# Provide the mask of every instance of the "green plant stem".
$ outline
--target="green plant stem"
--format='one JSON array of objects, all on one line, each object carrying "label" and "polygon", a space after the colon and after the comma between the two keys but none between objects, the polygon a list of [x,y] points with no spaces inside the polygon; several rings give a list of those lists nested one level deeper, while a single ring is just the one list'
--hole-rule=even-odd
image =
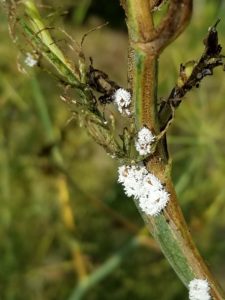
[{"label": "green plant stem", "polygon": [[54,41],[49,33],[47,26],[44,24],[37,8],[33,0],[23,0],[22,3],[24,4],[26,11],[27,15],[30,17],[30,21],[32,28],[38,35],[44,44],[49,48],[51,52],[55,54],[62,63],[68,66],[68,68],[71,68],[71,72],[73,70],[65,58],[63,54]]},{"label": "green plant stem", "polygon": [[[32,77],[31,81],[31,85],[33,93],[33,98],[35,102],[40,119],[42,123],[43,128],[44,128],[47,140],[47,143],[54,143],[55,141],[55,136],[53,126],[51,121],[46,103],[42,93],[38,82],[35,76],[34,71]],[[54,160],[58,165],[63,166],[63,158],[57,146],[55,145],[54,144],[52,151],[52,155]]]},{"label": "green plant stem", "polygon": [[140,246],[140,240],[139,235],[137,235],[129,241],[126,245],[110,258],[100,267],[90,275],[87,277],[77,286],[69,297],[68,300],[81,300],[88,291],[91,288],[101,281],[107,276],[113,272],[123,261],[127,256],[127,254],[136,248]]},{"label": "green plant stem", "polygon": [[10,184],[10,167],[9,156],[9,152],[7,148],[7,142],[3,127],[2,129],[1,127],[0,134],[0,173],[2,180],[1,178],[0,188],[2,204],[3,204],[5,200],[6,202],[10,200],[11,189]]},{"label": "green plant stem", "polygon": [[22,3],[24,4],[28,18],[28,21],[24,21],[26,20],[21,18],[20,23],[25,32],[31,41],[35,46],[49,61],[67,81],[67,83],[75,87],[80,88],[83,86],[80,82],[80,75],[78,71],[70,64],[52,38],[49,32],[49,28],[45,25],[39,13],[33,0],[23,0]]},{"label": "green plant stem", "polygon": [[[218,284],[202,259],[192,239],[180,208],[171,178],[170,173],[170,163],[168,162],[165,143],[159,143],[156,153],[148,159],[147,164],[148,171],[154,174],[164,183],[166,189],[170,195],[170,200],[166,208],[163,213],[156,217],[152,217],[141,211],[140,212],[149,230],[158,242],[163,253],[183,283],[188,286],[189,282],[195,278],[207,279],[211,288],[211,295],[214,300],[220,300],[225,299],[224,295]],[[135,103],[136,120],[137,128],[141,128],[143,125],[147,126],[157,134],[159,127],[158,114],[156,108],[157,74],[156,69],[158,56],[157,47],[154,47],[154,40],[150,38],[154,31],[153,24],[147,20],[152,18],[149,6],[149,0],[126,0],[126,6],[127,20],[131,47],[133,48],[133,61],[131,62],[133,71],[132,81],[133,85],[133,96]],[[150,39],[152,47],[148,47]]]},{"label": "green plant stem", "polygon": [[77,25],[81,25],[83,23],[86,16],[89,8],[92,2],[92,0],[82,0],[77,6],[74,12],[73,16],[73,20],[76,26]]},{"label": "green plant stem", "polygon": [[39,83],[36,78],[35,74],[33,71],[30,81],[31,85],[33,94],[33,97],[36,105],[37,111],[39,115],[41,122],[45,131],[46,139],[47,137],[47,142],[50,143],[54,142],[55,138],[54,132],[51,120],[49,114],[47,106],[45,100],[41,91]]},{"label": "green plant stem", "polygon": [[38,49],[46,58],[56,69],[63,77],[66,81],[66,83],[71,85],[72,86],[77,88],[81,88],[83,86],[82,85],[77,77],[68,65],[61,61],[56,54],[50,50],[45,44],[42,40],[31,28],[28,24],[28,23],[23,20],[20,20],[20,23],[25,33],[28,37],[34,44],[36,49]]}]

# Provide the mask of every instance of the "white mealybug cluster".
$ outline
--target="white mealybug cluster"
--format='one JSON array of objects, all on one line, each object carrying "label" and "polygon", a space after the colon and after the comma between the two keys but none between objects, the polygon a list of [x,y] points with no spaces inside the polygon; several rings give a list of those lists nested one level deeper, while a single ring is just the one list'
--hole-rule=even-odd
[{"label": "white mealybug cluster", "polygon": [[169,200],[169,195],[159,180],[153,174],[149,174],[144,178],[139,199],[139,204],[142,211],[149,215],[158,215],[166,206]]},{"label": "white mealybug cluster", "polygon": [[132,196],[138,200],[139,206],[142,211],[149,215],[154,216],[158,215],[166,206],[169,200],[169,195],[160,181],[153,174],[149,173],[143,164],[139,164],[137,165],[124,165],[120,167],[118,171],[119,175],[118,181],[123,185],[126,195],[130,197]]},{"label": "white mealybug cluster", "polygon": [[143,181],[145,176],[147,176],[148,173],[146,168],[141,164],[137,165],[125,165],[121,166],[118,170],[119,174],[118,181],[119,182],[123,185],[125,193],[129,197],[133,196],[134,198],[138,199],[141,187]]},{"label": "white mealybug cluster", "polygon": [[116,90],[113,96],[114,100],[114,102],[117,106],[118,109],[120,113],[124,113],[128,115],[130,115],[130,109],[129,109],[131,102],[131,96],[130,92],[122,88],[120,88]]},{"label": "white mealybug cluster", "polygon": [[189,299],[192,300],[211,300],[210,292],[210,288],[208,283],[207,280],[199,279],[193,279],[189,284]]},{"label": "white mealybug cluster", "polygon": [[35,58],[31,53],[26,53],[26,57],[24,61],[26,65],[30,67],[34,67],[38,62]]},{"label": "white mealybug cluster", "polygon": [[138,133],[137,138],[135,144],[136,149],[139,153],[141,155],[146,155],[151,153],[151,146],[154,141],[155,141],[155,137],[152,133],[147,127],[143,127]]}]

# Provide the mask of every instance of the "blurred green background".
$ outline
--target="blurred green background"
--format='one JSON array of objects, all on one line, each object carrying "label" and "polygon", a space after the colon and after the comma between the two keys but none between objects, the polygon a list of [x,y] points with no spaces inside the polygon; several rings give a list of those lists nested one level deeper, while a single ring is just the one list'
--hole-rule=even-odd
[{"label": "blurred green background", "polygon": [[[37,68],[33,69],[26,68],[26,75],[17,70],[23,59],[8,35],[6,15],[1,10],[0,20],[0,180],[0,300],[76,300],[80,299],[95,300],[100,299],[165,300],[188,299],[187,292],[149,236],[139,232],[143,227],[143,223],[131,199],[126,198],[117,182],[117,164],[104,151],[91,140],[75,120],[70,121],[71,112],[59,97],[64,92],[55,79]],[[225,74],[218,69],[213,77],[207,77],[198,89],[188,94],[176,115],[176,121],[170,131],[169,138],[170,153],[173,160],[173,175],[182,208],[195,240],[210,268],[225,288],[225,141],[224,137],[225,115]],[[84,46],[86,57],[92,56],[96,67],[105,71],[115,80],[126,87],[127,49],[127,36],[123,13],[118,0],[70,0],[62,1],[43,1],[43,11],[58,12],[49,17],[49,23],[64,29],[78,42],[84,33],[107,20],[109,25],[89,35]],[[202,41],[209,27],[221,16],[221,21],[218,28],[221,44],[225,46],[225,1],[199,0],[194,2],[194,12],[191,24],[181,37],[164,52],[160,61],[159,96],[165,97],[175,83],[180,63],[200,57],[203,47]],[[59,42],[60,47],[73,58],[73,52],[66,43]],[[63,160],[63,171],[56,167],[55,158]]]}]

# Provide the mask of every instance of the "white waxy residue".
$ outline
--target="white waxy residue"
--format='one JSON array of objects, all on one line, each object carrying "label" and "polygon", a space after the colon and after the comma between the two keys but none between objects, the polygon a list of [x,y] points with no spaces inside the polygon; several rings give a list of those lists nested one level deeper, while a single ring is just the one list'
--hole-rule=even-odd
[{"label": "white waxy residue", "polygon": [[152,133],[147,127],[143,127],[138,133],[137,138],[135,144],[136,149],[139,153],[141,155],[146,155],[151,153],[151,148],[152,144],[155,140],[155,136]]},{"label": "white waxy residue", "polygon": [[148,215],[157,216],[166,206],[169,200],[169,195],[162,184],[159,179],[152,174],[147,171],[146,167],[142,164],[138,164],[136,165],[126,165],[120,166],[118,171],[119,175],[118,180],[123,186],[126,195],[130,197],[132,196],[139,201],[138,202],[140,209]]},{"label": "white waxy residue", "polygon": [[129,109],[131,102],[131,96],[130,92],[122,88],[120,88],[116,90],[113,96],[114,100],[114,102],[117,106],[118,111],[121,113],[129,115],[131,114]]},{"label": "white waxy residue", "polygon": [[192,300],[211,300],[210,292],[210,288],[207,280],[201,279],[193,279],[189,284],[189,299]]}]

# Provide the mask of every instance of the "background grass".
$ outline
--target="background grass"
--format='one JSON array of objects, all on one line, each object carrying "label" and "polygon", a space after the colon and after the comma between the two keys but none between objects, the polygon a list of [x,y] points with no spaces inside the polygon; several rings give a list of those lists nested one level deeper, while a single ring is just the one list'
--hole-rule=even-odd
[{"label": "background grass", "polygon": [[[160,252],[147,240],[138,246],[133,244],[135,232],[142,228],[143,223],[132,202],[123,195],[121,187],[116,183],[116,164],[101,148],[94,144],[75,120],[70,121],[71,113],[59,97],[64,92],[53,77],[39,69],[31,70],[26,67],[27,74],[18,71],[18,65],[24,66],[22,56],[9,38],[6,17],[1,10],[0,18],[0,161],[0,300],[40,300],[69,299],[85,275],[95,274],[93,277],[87,277],[85,284],[94,278],[92,286],[82,297],[73,299],[101,300],[114,299],[133,299],[172,300],[188,298],[186,291]],[[221,70],[217,70],[214,76],[206,78],[200,88],[188,94],[176,115],[176,121],[169,135],[170,152],[173,159],[173,175],[182,208],[196,242],[221,285],[225,287],[225,158],[224,130],[225,122],[224,104],[225,86],[225,75]],[[95,66],[109,73],[111,77],[126,86],[126,70],[127,38],[123,13],[117,0],[105,1],[73,1],[67,0],[63,2],[51,0],[42,3],[52,5],[57,13],[47,20],[55,26],[54,34],[57,34],[57,28],[63,26],[78,42],[84,33],[95,26],[109,20],[110,25],[89,35],[85,43],[85,55],[93,57]],[[176,80],[180,63],[197,58],[201,55],[203,47],[202,41],[208,29],[219,16],[222,20],[218,28],[221,44],[225,46],[225,36],[224,1],[201,0],[195,1],[194,14],[191,24],[182,36],[162,54],[160,64],[159,97],[166,97]],[[75,60],[74,53],[63,41],[58,44]],[[64,169],[60,171],[57,167],[58,161],[63,162]],[[45,15],[53,10],[47,7],[42,10]],[[101,280],[95,275],[96,270],[100,270]],[[25,52],[27,45],[21,45]]]}]

